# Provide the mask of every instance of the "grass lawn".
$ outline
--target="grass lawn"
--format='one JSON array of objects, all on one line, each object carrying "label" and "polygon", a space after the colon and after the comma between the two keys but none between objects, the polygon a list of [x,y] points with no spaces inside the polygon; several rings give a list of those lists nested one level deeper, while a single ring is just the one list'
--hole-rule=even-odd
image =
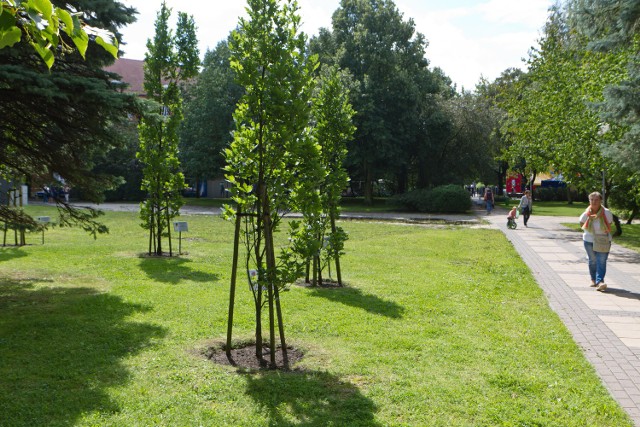
[{"label": "grass lawn", "polygon": [[[239,373],[231,367],[216,365],[201,356],[209,345],[225,338],[233,226],[217,217],[198,215],[181,217],[189,223],[189,233],[183,233],[182,257],[158,259],[143,256],[148,241],[135,213],[107,212],[104,218],[112,232],[95,240],[75,229],[57,228],[47,232],[42,246],[39,234],[28,236],[28,247],[0,249],[0,425],[7,426],[516,426],[629,426],[633,424],[609,395],[559,319],[549,308],[545,297],[505,237],[497,230],[456,227],[442,229],[385,223],[341,222],[350,235],[342,262],[343,280],[349,285],[341,289],[314,289],[295,286],[281,296],[289,344],[305,351],[305,358],[290,372]],[[251,339],[254,321],[251,296],[246,284],[238,289],[234,328],[236,339]],[[51,207],[30,208],[39,215],[54,213]]]},{"label": "grass lawn", "polygon": [[[533,206],[533,214],[541,216],[575,216],[577,219],[580,215],[588,206],[588,202],[575,202],[569,205],[567,202],[547,201],[534,201]],[[512,199],[507,202],[503,203],[504,207],[511,207],[519,204],[520,199]]]},{"label": "grass lawn", "polygon": [[[363,197],[346,197],[341,200],[341,208],[343,212],[392,212],[396,208],[392,205],[387,203],[387,198],[374,198],[373,203],[370,205],[365,204]],[[185,204],[189,206],[214,207],[220,207],[226,203],[231,203],[230,199],[193,198],[184,198]]]}]

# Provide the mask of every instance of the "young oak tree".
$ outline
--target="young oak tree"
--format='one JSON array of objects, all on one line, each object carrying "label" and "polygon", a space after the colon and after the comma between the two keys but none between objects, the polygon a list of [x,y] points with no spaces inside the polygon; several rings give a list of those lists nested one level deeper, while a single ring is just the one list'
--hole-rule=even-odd
[{"label": "young oak tree", "polygon": [[299,30],[300,22],[297,2],[293,0],[248,0],[247,19],[241,18],[231,41],[231,64],[237,75],[237,82],[246,89],[234,115],[236,128],[230,148],[225,150],[227,179],[232,183],[232,197],[237,206],[236,211],[226,206],[226,216],[236,218],[236,235],[227,342],[227,355],[229,356],[233,315],[233,302],[239,233],[241,228],[246,251],[246,268],[254,298],[256,319],[256,357],[264,363],[262,352],[262,311],[264,306],[268,307],[270,362],[272,368],[276,366],[275,322],[277,318],[284,368],[289,367],[279,294],[302,273],[302,265],[287,246],[276,255],[275,233],[280,225],[283,214],[302,205],[317,208],[317,191],[308,192],[310,185],[320,173],[317,160],[318,150],[308,128],[313,82],[312,74],[316,66],[316,57],[306,55],[306,35]]},{"label": "young oak tree", "polygon": [[137,156],[143,165],[143,178],[141,187],[147,194],[147,199],[141,203],[140,216],[142,220],[142,227],[149,230],[149,254],[163,255],[162,237],[168,237],[170,255],[172,255],[170,224],[173,218],[178,215],[183,202],[181,193],[185,186],[184,176],[180,170],[180,163],[178,157],[178,130],[183,117],[182,108],[182,100],[179,83],[191,78],[197,74],[199,62],[193,17],[189,17],[184,13],[179,13],[175,37],[167,24],[172,11],[163,3],[156,21],[156,31],[154,39],[147,42],[148,51],[145,57],[144,73],[145,79],[144,86],[150,100],[154,101],[142,116],[139,126],[140,146]]},{"label": "young oak tree", "polygon": [[292,221],[292,233],[297,251],[308,260],[307,268],[312,264],[312,285],[323,284],[322,270],[333,261],[336,267],[337,283],[342,285],[339,257],[343,252],[344,242],[348,236],[341,227],[336,226],[336,221],[339,217],[339,204],[342,193],[348,185],[348,175],[344,165],[347,154],[346,144],[352,140],[356,129],[351,120],[355,113],[349,101],[349,93],[342,80],[348,78],[346,73],[341,73],[336,66],[324,66],[319,81],[317,95],[313,98],[312,119],[314,124],[313,133],[320,149],[319,159],[322,175],[319,181],[313,184],[318,189],[320,209],[303,209],[303,221]]}]

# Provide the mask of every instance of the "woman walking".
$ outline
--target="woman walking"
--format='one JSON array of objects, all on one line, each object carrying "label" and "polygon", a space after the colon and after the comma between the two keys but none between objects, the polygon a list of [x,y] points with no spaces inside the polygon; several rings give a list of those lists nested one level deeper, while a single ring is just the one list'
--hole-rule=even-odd
[{"label": "woman walking", "polygon": [[525,227],[527,227],[527,224],[530,217],[532,205],[532,199],[530,190],[526,190],[523,196],[520,201],[519,206],[520,212],[523,217],[523,222]]},{"label": "woman walking", "polygon": [[491,212],[494,206],[495,202],[494,196],[492,191],[490,187],[486,187],[485,193],[484,196],[484,200],[486,204],[486,209],[487,215],[491,214]]},{"label": "woman walking", "polygon": [[587,253],[591,280],[591,286],[602,292],[606,290],[607,286],[604,282],[606,271],[606,265],[609,253],[612,238],[611,233],[611,224],[613,220],[613,216],[611,212],[602,205],[602,195],[598,192],[594,192],[589,195],[589,206],[581,216],[579,220],[583,230],[583,240],[585,249]]}]

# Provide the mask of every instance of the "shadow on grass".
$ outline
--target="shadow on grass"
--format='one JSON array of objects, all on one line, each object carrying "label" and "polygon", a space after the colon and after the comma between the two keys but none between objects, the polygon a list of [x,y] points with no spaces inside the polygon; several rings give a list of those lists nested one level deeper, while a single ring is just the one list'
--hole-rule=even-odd
[{"label": "shadow on grass", "polygon": [[27,256],[27,255],[21,248],[13,247],[8,247],[0,247],[0,262],[7,261],[12,259],[19,258]]},{"label": "shadow on grass", "polygon": [[374,414],[377,409],[373,402],[368,398],[362,395],[359,389],[352,384],[345,382],[334,376],[324,372],[304,372],[270,372],[247,375],[247,394],[269,413],[269,425],[282,427],[293,426],[359,426],[376,427],[382,425],[374,421]]},{"label": "shadow on grass", "polygon": [[140,262],[141,269],[151,278],[157,281],[167,283],[176,284],[184,280],[190,280],[198,282],[215,282],[219,280],[218,275],[206,273],[191,269],[188,264],[192,262],[191,260],[175,257],[154,257],[150,258],[142,258]]},{"label": "shadow on grass", "polygon": [[153,325],[128,321],[129,316],[149,309],[142,306],[124,302],[118,297],[100,293],[88,288],[55,288],[33,289],[34,283],[0,280],[0,383],[0,425],[15,426],[73,426],[83,414],[94,412],[112,413],[120,410],[109,396],[107,389],[125,384],[129,378],[129,373],[122,360],[140,351],[165,335],[164,329]]},{"label": "shadow on grass", "polygon": [[322,297],[334,302],[340,303],[354,307],[363,309],[371,313],[377,314],[393,318],[401,318],[404,312],[404,308],[396,303],[391,301],[386,301],[374,295],[368,294],[364,294],[360,289],[347,287],[340,288],[313,288],[310,295],[316,297]]}]

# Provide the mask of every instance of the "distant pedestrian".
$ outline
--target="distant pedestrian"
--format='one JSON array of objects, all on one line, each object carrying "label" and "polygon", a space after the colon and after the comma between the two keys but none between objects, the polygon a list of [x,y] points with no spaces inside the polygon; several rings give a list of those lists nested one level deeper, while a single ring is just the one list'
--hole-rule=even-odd
[{"label": "distant pedestrian", "polygon": [[66,185],[63,188],[63,192],[66,204],[67,203],[69,203],[70,188]]},{"label": "distant pedestrian", "polygon": [[602,205],[602,195],[598,192],[594,192],[589,195],[589,206],[581,216],[579,220],[583,230],[583,239],[584,245],[588,258],[589,271],[591,279],[591,286],[602,292],[606,290],[607,286],[604,282],[606,271],[606,265],[609,253],[612,238],[611,233],[611,224],[613,221],[613,216],[611,212]]},{"label": "distant pedestrian", "polygon": [[493,192],[490,187],[486,187],[484,196],[484,200],[486,204],[486,207],[487,215],[491,214],[491,212],[494,206],[495,202]]},{"label": "distant pedestrian", "polygon": [[523,223],[526,228],[529,219],[532,209],[532,199],[530,190],[525,190],[524,194],[520,201],[519,206],[520,212],[523,218]]},{"label": "distant pedestrian", "polygon": [[43,187],[43,199],[44,203],[48,203],[49,201],[49,197],[51,196],[51,192],[49,187],[46,185],[44,186]]}]

